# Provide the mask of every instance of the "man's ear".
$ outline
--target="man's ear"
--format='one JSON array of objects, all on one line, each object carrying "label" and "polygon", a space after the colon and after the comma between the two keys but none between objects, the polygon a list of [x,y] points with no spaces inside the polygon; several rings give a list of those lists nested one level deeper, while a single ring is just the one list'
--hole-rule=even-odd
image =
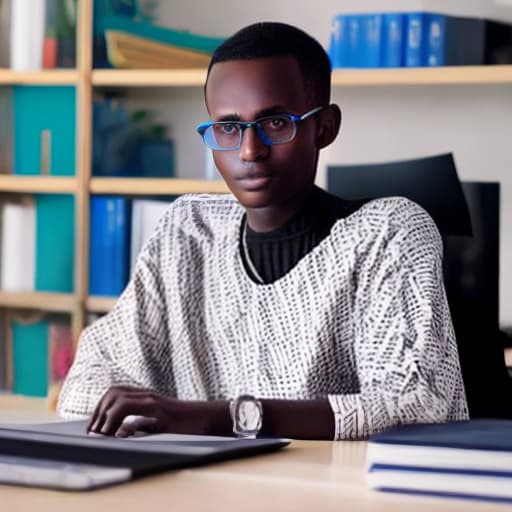
[{"label": "man's ear", "polygon": [[332,143],[338,135],[340,129],[342,116],[339,106],[335,104],[330,104],[329,106],[324,108],[318,115],[319,122],[318,126],[317,143],[318,149],[322,149]]}]

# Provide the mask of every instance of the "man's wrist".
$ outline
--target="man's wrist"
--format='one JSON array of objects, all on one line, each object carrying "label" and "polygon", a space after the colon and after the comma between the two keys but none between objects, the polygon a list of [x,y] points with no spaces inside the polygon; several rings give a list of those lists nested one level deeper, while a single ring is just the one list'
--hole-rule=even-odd
[{"label": "man's wrist", "polygon": [[229,401],[225,400],[212,400],[205,403],[208,409],[207,417],[208,419],[204,434],[208,435],[212,435],[229,436],[233,435],[231,418],[229,408]]}]

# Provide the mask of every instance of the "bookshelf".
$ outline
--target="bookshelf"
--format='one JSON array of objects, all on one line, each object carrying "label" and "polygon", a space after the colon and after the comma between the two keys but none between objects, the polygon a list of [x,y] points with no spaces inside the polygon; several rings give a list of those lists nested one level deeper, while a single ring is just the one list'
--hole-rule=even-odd
[{"label": "bookshelf", "polygon": [[[87,312],[108,312],[116,300],[112,297],[94,297],[88,295],[89,209],[90,194],[149,195],[177,195],[187,193],[223,193],[228,191],[223,182],[196,179],[114,178],[99,178],[91,176],[92,135],[92,113],[93,93],[95,88],[168,87],[184,87],[199,88],[203,86],[207,69],[137,70],[93,70],[92,65],[92,0],[80,0],[78,4],[77,47],[77,67],[72,70],[54,70],[35,72],[17,72],[7,69],[0,69],[0,86],[29,85],[70,85],[76,87],[76,175],[71,177],[37,176],[14,176],[0,175],[0,193],[36,193],[73,194],[75,201],[75,258],[74,265],[75,285],[73,294],[30,293],[18,293],[0,292],[0,308],[22,308],[46,311],[65,312],[71,314],[75,343],[85,324]],[[431,85],[464,86],[483,84],[512,84],[512,65],[429,68],[350,70],[334,70],[332,81],[334,87],[366,87]]]}]

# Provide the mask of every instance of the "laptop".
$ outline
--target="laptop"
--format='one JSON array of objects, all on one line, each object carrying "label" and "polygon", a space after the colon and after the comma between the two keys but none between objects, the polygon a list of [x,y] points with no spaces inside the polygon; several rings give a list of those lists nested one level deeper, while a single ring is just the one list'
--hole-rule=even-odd
[{"label": "laptop", "polygon": [[122,439],[107,437],[91,437],[86,434],[87,420],[31,424],[5,424],[0,427],[0,483],[74,491],[97,489],[168,470],[202,465],[214,462],[272,452],[289,445],[290,440],[269,438],[241,439],[226,437],[167,434],[145,435]]}]

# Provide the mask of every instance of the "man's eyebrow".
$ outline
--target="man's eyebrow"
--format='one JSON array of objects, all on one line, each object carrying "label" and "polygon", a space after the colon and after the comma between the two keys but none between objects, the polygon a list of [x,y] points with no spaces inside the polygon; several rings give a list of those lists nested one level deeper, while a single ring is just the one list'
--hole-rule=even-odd
[{"label": "man's eyebrow", "polygon": [[219,122],[236,121],[240,121],[240,116],[237,114],[227,114],[223,116],[222,116],[215,120],[215,122]]},{"label": "man's eyebrow", "polygon": [[[281,114],[286,112],[286,110],[283,106],[277,105],[272,106],[256,112],[254,118],[250,120],[252,121],[256,120],[260,118],[270,116],[276,114]],[[230,121],[237,122],[241,120],[240,114],[235,113],[231,113],[233,114],[228,114],[224,115],[215,120],[217,122],[226,122]]]}]

